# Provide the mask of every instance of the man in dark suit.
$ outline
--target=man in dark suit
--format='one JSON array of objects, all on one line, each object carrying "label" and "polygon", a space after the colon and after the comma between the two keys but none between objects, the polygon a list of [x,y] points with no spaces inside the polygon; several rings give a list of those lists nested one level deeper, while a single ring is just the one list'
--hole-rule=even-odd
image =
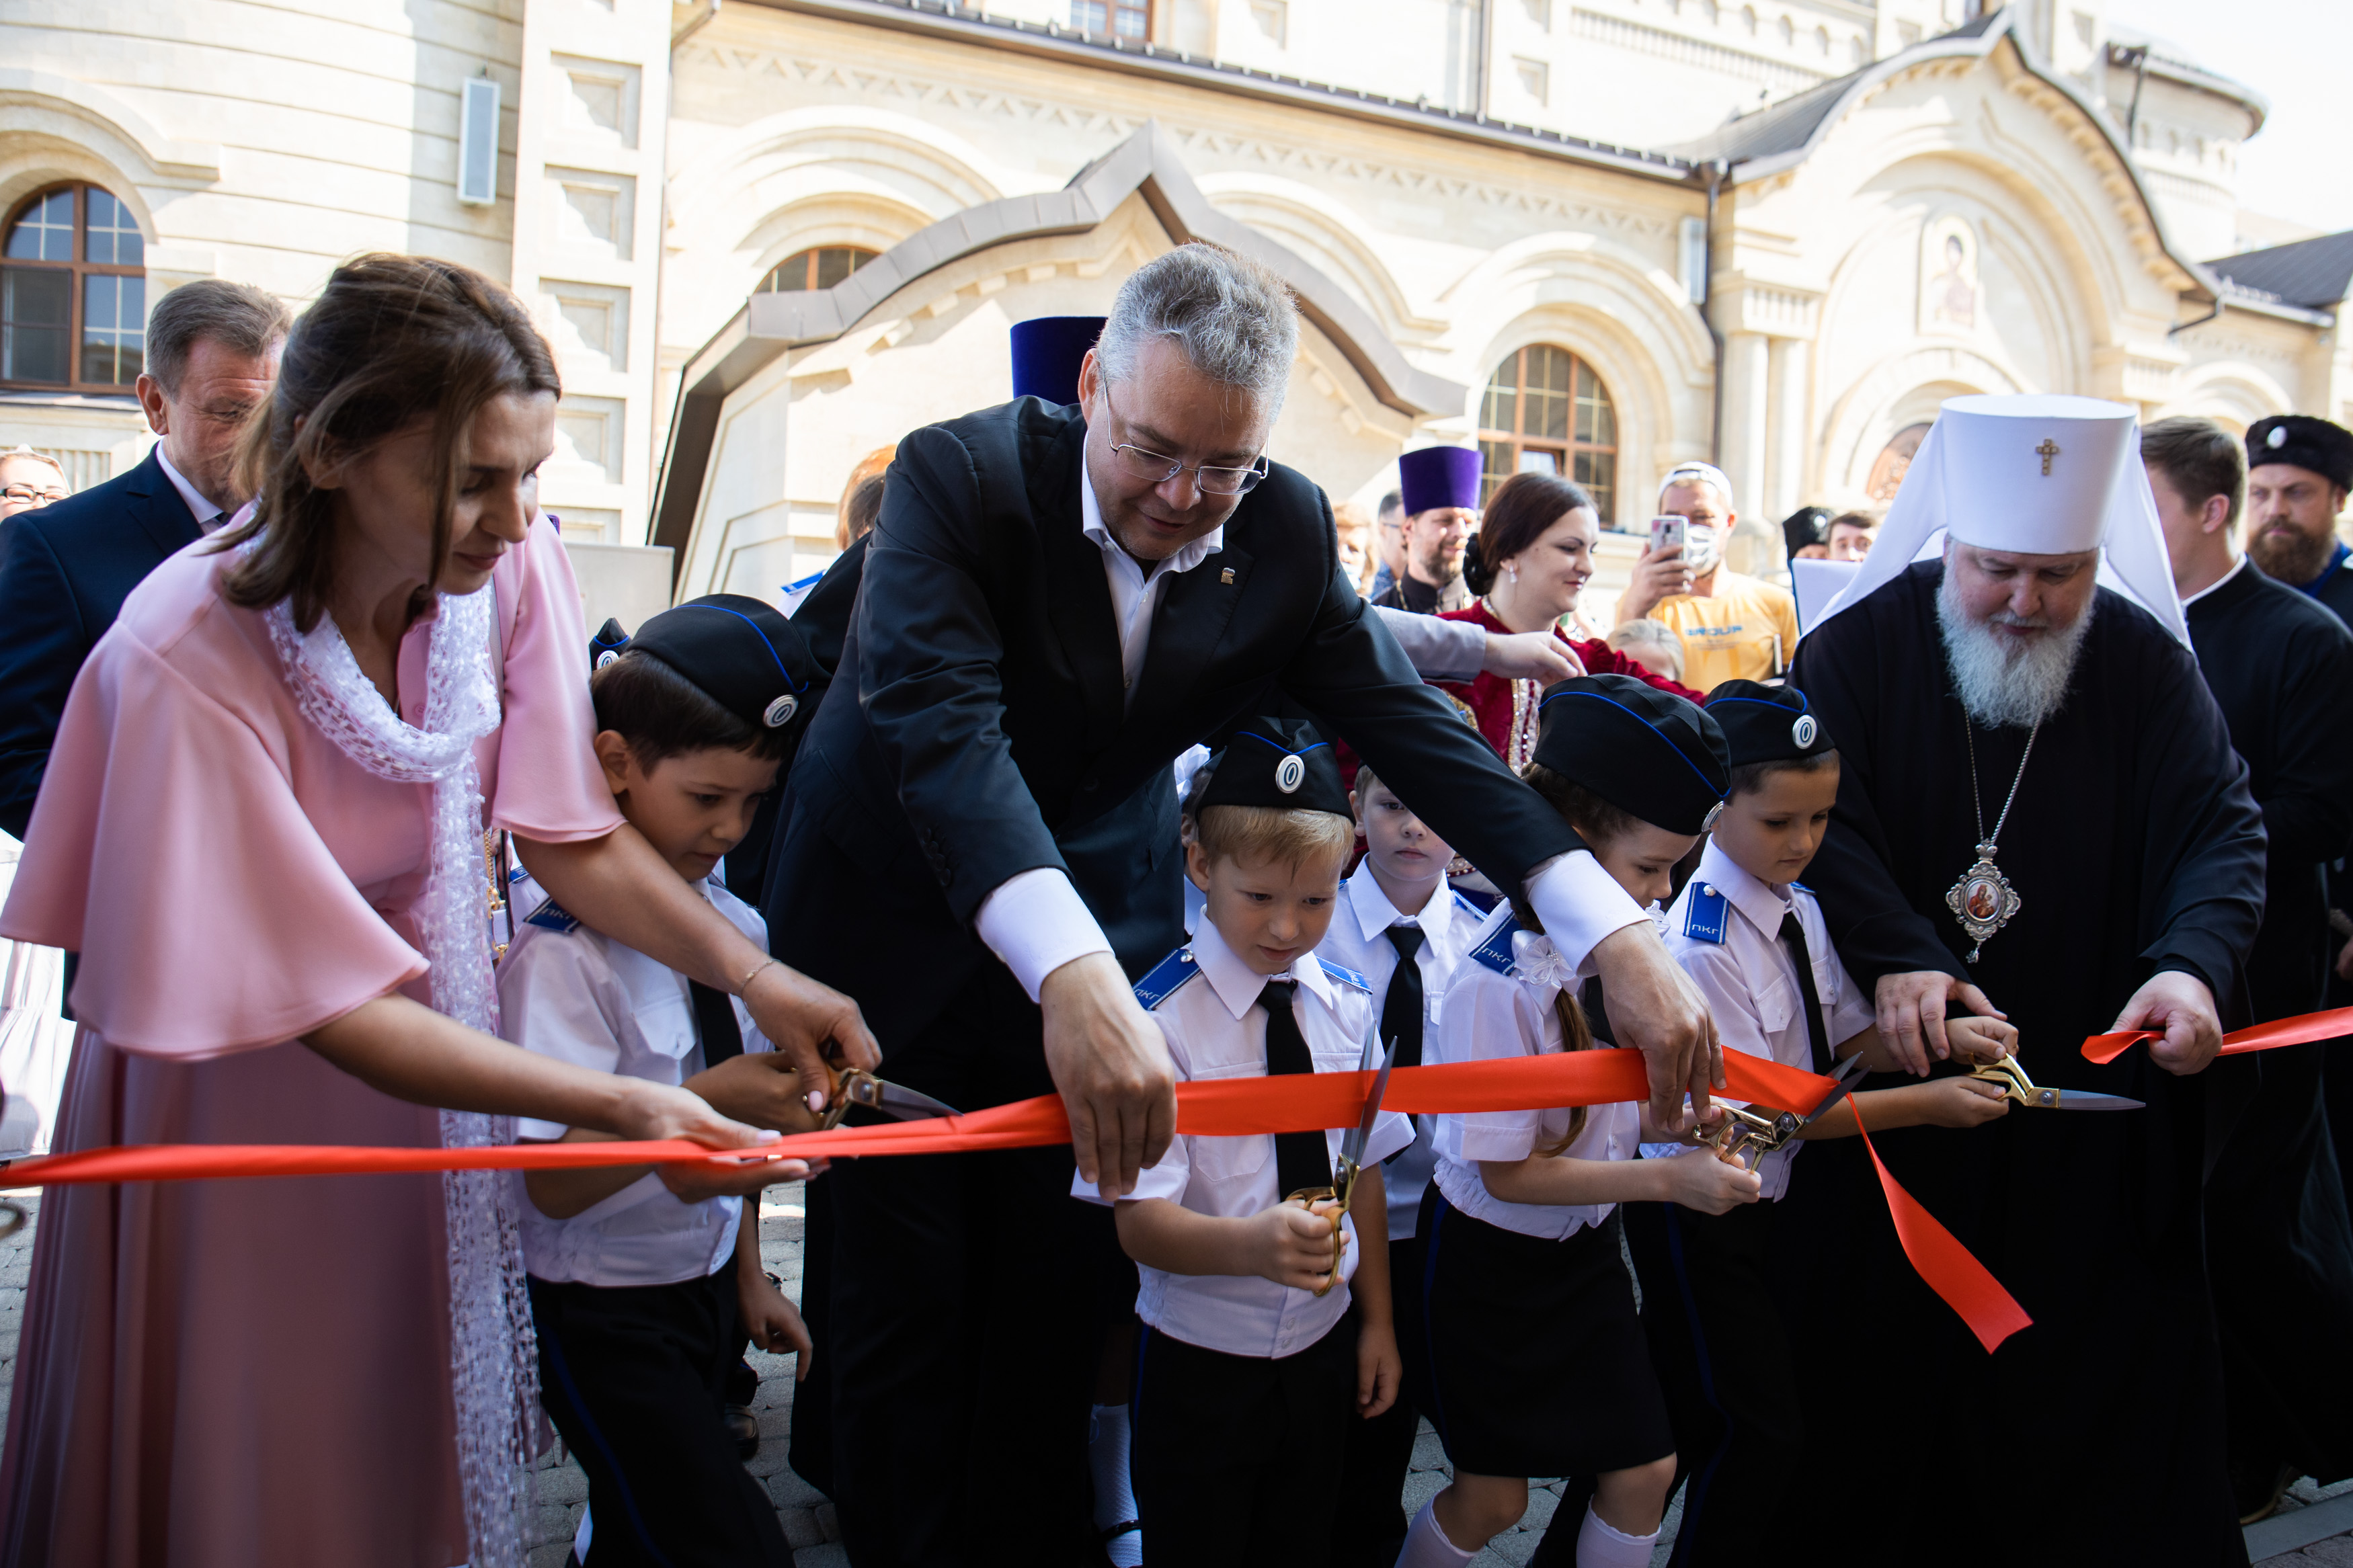
[{"label": "man in dark suit", "polygon": [[1125,283],[1071,408],[1026,400],[914,432],[900,444],[833,686],[797,760],[766,893],[773,949],[781,959],[857,994],[898,1080],[967,1110],[1059,1091],[1071,1118],[1074,1148],[856,1162],[835,1170],[835,1480],[845,1540],[859,1564],[1101,1562],[1087,1522],[1083,1436],[1097,1340],[1087,1226],[1103,1213],[1069,1198],[1072,1167],[1114,1196],[1165,1152],[1174,1131],[1173,1067],[1129,981],[1182,941],[1172,760],[1228,725],[1276,684],[1345,738],[1497,885],[1522,890],[1570,963],[1595,956],[1626,1039],[1651,1057],[1655,1107],[1672,1121],[1687,1088],[1704,1098],[1721,1064],[1704,1007],[1641,915],[1565,826],[1430,689],[1339,573],[1333,520],[1320,489],[1262,456],[1296,347],[1296,316],[1279,281],[1249,261],[1196,244],[1149,263]]},{"label": "man in dark suit", "polygon": [[44,509],[20,513],[0,525],[0,830],[23,837],[67,697],[86,657],[112,623],[128,593],[165,558],[219,525],[243,500],[231,477],[236,441],[248,416],[269,394],[290,320],[277,298],[249,286],[208,279],[184,285],[164,295],[150,315],[145,367],[134,388],[159,443],[130,471]]}]

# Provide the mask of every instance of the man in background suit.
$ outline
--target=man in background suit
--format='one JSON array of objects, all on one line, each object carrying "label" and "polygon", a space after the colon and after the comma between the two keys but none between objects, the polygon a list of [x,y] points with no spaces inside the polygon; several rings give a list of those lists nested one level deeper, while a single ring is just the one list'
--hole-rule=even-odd
[{"label": "man in background suit", "polygon": [[891,1078],[968,1110],[1059,1091],[1073,1123],[1073,1148],[850,1162],[835,1167],[836,1493],[846,1542],[860,1565],[1101,1562],[1087,1516],[1083,1436],[1097,1339],[1084,1226],[1092,1210],[1068,1198],[1072,1163],[1115,1197],[1166,1151],[1174,1130],[1174,1070],[1129,982],[1182,941],[1173,759],[1250,710],[1273,683],[1329,724],[1498,885],[1522,890],[1571,963],[1594,954],[1627,1040],[1647,1050],[1657,1109],[1675,1121],[1687,1087],[1704,1097],[1721,1063],[1704,1009],[1643,918],[1563,825],[1431,691],[1340,573],[1329,506],[1311,481],[1262,458],[1296,348],[1296,315],[1279,280],[1234,255],[1193,244],[1147,264],[1127,280],[1071,408],[1026,399],[913,433],[899,445],[836,678],[795,763],[765,896],[774,952],[858,996],[886,1052]]},{"label": "man in background suit", "polygon": [[128,593],[165,558],[224,522],[245,500],[231,478],[236,442],[248,415],[269,395],[290,319],[283,303],[251,286],[206,279],[165,293],[150,314],[145,367],[134,389],[158,443],[130,472],[49,506],[15,515],[0,527],[0,623],[10,634],[0,641],[0,830],[23,837],[68,695],[86,657],[113,622]]}]

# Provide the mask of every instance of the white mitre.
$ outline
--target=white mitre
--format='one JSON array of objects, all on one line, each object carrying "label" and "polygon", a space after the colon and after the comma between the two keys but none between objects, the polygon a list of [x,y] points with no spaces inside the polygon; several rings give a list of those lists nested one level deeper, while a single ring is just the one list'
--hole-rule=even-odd
[{"label": "white mitre", "polygon": [[1982,549],[2030,554],[2063,554],[2101,549],[2100,582],[2146,608],[2185,647],[2189,641],[2155,505],[2142,462],[2137,412],[2127,405],[2067,395],[1966,395],[1947,400],[1915,454],[1869,554],[1853,580],[1824,611],[1809,632],[1894,579],[1911,563],[1941,552],[1945,535]]}]

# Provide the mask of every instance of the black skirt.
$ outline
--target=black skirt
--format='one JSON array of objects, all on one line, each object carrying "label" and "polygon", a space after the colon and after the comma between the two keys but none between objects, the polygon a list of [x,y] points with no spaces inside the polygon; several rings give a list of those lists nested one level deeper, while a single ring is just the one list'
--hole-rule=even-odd
[{"label": "black skirt", "polygon": [[1451,1206],[1433,1182],[1424,1198],[1418,1230],[1427,1247],[1421,1281],[1424,1405],[1455,1468],[1473,1474],[1521,1478],[1592,1475],[1624,1469],[1672,1456],[1673,1437],[1637,1313],[1630,1275],[1621,1255],[1620,1214],[1556,1242],[1487,1224]]}]

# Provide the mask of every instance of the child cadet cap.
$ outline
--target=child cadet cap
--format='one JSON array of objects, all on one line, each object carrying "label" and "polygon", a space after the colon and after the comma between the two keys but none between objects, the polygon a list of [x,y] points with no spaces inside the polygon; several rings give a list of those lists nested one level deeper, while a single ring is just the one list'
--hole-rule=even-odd
[{"label": "child cadet cap", "polygon": [[820,672],[802,637],[786,617],[765,601],[744,595],[722,594],[700,597],[649,617],[628,642],[630,650],[659,658],[726,710],[759,729],[780,730],[806,714],[812,682]]},{"label": "child cadet cap", "polygon": [[1834,742],[1811,710],[1805,693],[1788,685],[1775,687],[1746,679],[1735,679],[1719,684],[1709,692],[1705,714],[1720,727],[1728,747],[1730,765],[1735,769],[1759,763],[1804,760],[1834,749]]},{"label": "child cadet cap", "polygon": [[1290,721],[1270,716],[1244,721],[1231,735],[1223,752],[1211,759],[1212,774],[1200,806],[1244,805],[1325,812],[1353,820],[1353,813],[1334,747],[1307,721]]},{"label": "child cadet cap", "polygon": [[1548,687],[1540,704],[1540,732],[1532,760],[1577,783],[1611,805],[1672,834],[1697,835],[1712,829],[1728,791],[1730,764],[1725,733],[1699,706],[1627,675],[1606,674],[1574,678]]},{"label": "child cadet cap", "polygon": [[1408,517],[1443,507],[1479,510],[1482,458],[1477,448],[1451,446],[1434,446],[1406,452],[1399,459],[1401,504]]},{"label": "child cadet cap", "polygon": [[2353,489],[2353,433],[2327,419],[2294,415],[2268,416],[2249,426],[2246,438],[2248,468],[2284,463],[2318,474],[2341,489]]},{"label": "child cadet cap", "polygon": [[589,645],[589,663],[592,673],[615,660],[630,641],[628,636],[616,618],[608,617],[600,629],[592,636]]}]

